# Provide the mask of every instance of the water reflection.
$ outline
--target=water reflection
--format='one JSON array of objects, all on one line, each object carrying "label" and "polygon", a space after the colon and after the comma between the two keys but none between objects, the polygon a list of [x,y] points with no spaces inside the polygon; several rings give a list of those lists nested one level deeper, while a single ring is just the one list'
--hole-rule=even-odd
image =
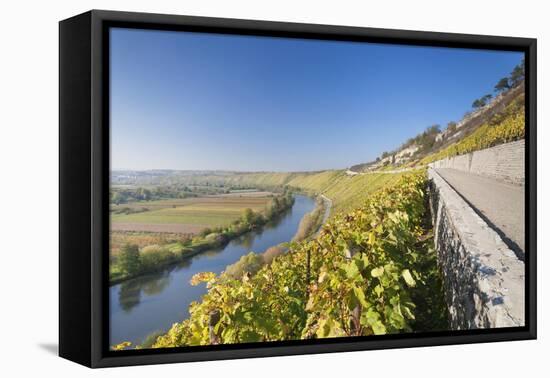
[{"label": "water reflection", "polygon": [[154,295],[159,294],[169,285],[171,278],[167,271],[159,278],[154,280],[150,280],[143,285],[143,290],[144,294],[149,295]]},{"label": "water reflection", "polygon": [[[139,305],[141,301],[142,293],[149,296],[160,294],[169,285],[171,278],[170,272],[174,269],[168,269],[161,273],[149,275],[132,280],[126,281],[120,284],[120,288],[118,298],[120,306],[126,313],[130,313],[135,306]],[[190,266],[189,261],[184,265]]]},{"label": "water reflection", "polygon": [[253,242],[256,236],[256,232],[250,232],[239,237],[235,244],[241,244],[244,248],[249,249],[251,249],[253,245]]},{"label": "water reflection", "polygon": [[119,302],[120,306],[125,312],[129,313],[136,306],[140,303],[141,297],[141,286],[139,282],[131,280],[122,283],[120,287],[119,296]]}]

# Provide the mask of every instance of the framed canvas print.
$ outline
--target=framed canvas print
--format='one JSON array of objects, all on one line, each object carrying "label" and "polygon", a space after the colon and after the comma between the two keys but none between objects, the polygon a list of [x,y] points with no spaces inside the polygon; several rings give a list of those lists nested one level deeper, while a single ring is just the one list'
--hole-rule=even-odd
[{"label": "framed canvas print", "polygon": [[517,38],[102,11],[91,11],[60,22],[60,356],[88,366],[99,367],[529,339],[536,338],[536,39]]}]

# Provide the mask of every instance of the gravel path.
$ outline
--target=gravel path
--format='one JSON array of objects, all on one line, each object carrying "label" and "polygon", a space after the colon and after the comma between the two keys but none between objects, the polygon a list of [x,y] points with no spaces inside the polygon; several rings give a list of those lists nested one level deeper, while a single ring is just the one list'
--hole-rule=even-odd
[{"label": "gravel path", "polygon": [[525,251],[525,194],[523,186],[517,186],[497,181],[493,179],[452,169],[437,169],[436,171],[483,217],[486,219],[501,236],[511,249],[515,250],[519,255],[523,255]]},{"label": "gravel path", "polygon": [[324,200],[325,204],[325,211],[321,224],[324,225],[329,217],[332,205],[332,200],[324,195],[322,194],[319,196]]},{"label": "gravel path", "polygon": [[324,195],[323,194],[319,195],[324,202],[325,206],[325,211],[323,215],[323,218],[318,230],[317,231],[314,235],[319,235],[322,229],[323,225],[325,225],[328,218],[329,217],[332,205],[332,200]]}]

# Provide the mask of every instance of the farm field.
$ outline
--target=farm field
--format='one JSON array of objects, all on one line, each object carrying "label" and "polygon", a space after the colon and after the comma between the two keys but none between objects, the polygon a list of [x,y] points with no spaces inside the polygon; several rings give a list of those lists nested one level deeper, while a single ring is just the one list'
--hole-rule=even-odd
[{"label": "farm field", "polygon": [[[143,201],[121,205],[113,206],[113,212],[111,218],[113,231],[164,232],[172,233],[195,234],[208,227],[215,227],[227,225],[241,217],[245,209],[249,208],[256,212],[263,212],[273,196],[271,192],[248,192],[246,193],[234,193],[225,195],[209,196],[194,198],[151,201]],[[138,209],[143,211],[128,214],[115,212],[123,208]]]}]

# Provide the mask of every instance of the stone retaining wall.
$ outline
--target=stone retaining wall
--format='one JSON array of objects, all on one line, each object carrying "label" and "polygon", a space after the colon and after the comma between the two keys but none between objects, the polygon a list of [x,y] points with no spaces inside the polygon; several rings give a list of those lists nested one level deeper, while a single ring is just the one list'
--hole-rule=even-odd
[{"label": "stone retaining wall", "polygon": [[485,223],[475,212],[433,169],[429,169],[430,185],[429,191],[436,248],[438,252],[438,259],[444,283],[452,330],[523,326],[525,322],[524,317],[525,274],[524,263],[517,258],[513,251],[509,249],[496,232]]},{"label": "stone retaining wall", "polygon": [[462,171],[494,178],[501,181],[519,185],[524,185],[525,181],[525,139],[513,142],[504,144],[478,151],[437,161],[428,165],[433,168],[451,168]]}]

